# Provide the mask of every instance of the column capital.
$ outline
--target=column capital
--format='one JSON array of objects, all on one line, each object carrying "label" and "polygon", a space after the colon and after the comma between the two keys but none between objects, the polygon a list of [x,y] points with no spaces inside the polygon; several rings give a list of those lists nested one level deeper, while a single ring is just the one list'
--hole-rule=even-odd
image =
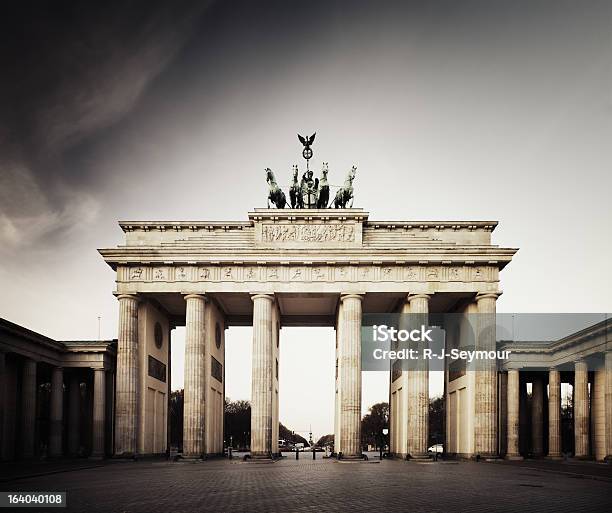
[{"label": "column capital", "polygon": [[269,300],[273,302],[275,301],[275,297],[273,293],[251,293],[251,300],[255,302],[255,299],[265,299]]},{"label": "column capital", "polygon": [[135,301],[140,302],[141,301],[140,297],[136,294],[126,294],[120,293],[122,294],[115,294],[116,299],[118,300],[127,299],[131,299]]},{"label": "column capital", "polygon": [[419,293],[415,293],[413,294],[409,293],[406,297],[408,301],[411,301],[417,299],[424,299],[429,301],[431,298],[433,294]]},{"label": "column capital", "polygon": [[502,294],[501,290],[498,292],[481,292],[477,293],[475,298],[477,302],[483,299],[490,299],[497,300]]},{"label": "column capital", "polygon": [[355,293],[341,293],[340,299],[342,302],[347,299],[354,299],[363,300],[363,295],[365,294]]},{"label": "column capital", "polygon": [[203,293],[188,293],[190,294],[185,294],[184,297],[185,300],[192,299],[201,299],[205,301],[208,301],[208,297]]}]

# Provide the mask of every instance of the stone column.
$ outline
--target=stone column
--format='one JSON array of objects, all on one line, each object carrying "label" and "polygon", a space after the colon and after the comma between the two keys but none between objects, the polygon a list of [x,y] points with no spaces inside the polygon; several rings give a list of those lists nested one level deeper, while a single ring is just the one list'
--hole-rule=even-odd
[{"label": "stone column", "polygon": [[548,414],[549,432],[548,457],[552,459],[561,458],[561,389],[560,372],[552,367],[549,371],[549,391]]},{"label": "stone column", "polygon": [[74,456],[78,455],[80,446],[80,378],[75,370],[70,376],[69,384],[68,413],[68,452],[70,456]]},{"label": "stone column", "polygon": [[543,416],[544,394],[544,386],[542,378],[534,375],[532,381],[531,422],[532,444],[532,452],[534,457],[541,457],[543,454]]},{"label": "stone column", "polygon": [[7,375],[6,366],[6,354],[0,350],[0,460],[3,460],[4,448],[6,442],[7,434],[5,431],[5,418],[7,418],[6,409],[7,411],[7,398],[6,400],[8,385],[6,375]]},{"label": "stone column", "polygon": [[[411,458],[427,458],[429,426],[429,377],[428,362],[421,358],[412,369],[408,371],[408,413],[407,417],[408,445],[408,452]],[[429,300],[431,295],[423,294],[412,294],[407,297],[409,304],[411,329],[420,329],[420,325],[428,326]],[[418,343],[418,353],[422,356],[424,347],[422,343]]]},{"label": "stone column", "polygon": [[252,370],[251,423],[251,456],[255,458],[270,458],[272,454],[272,403],[274,360],[273,356],[272,315],[272,309],[274,301],[274,296],[267,294],[254,294],[252,298],[253,304],[253,337]]},{"label": "stone column", "polygon": [[339,341],[341,358],[340,373],[340,430],[342,459],[357,459],[362,458],[361,445],[361,335],[362,309],[362,296],[358,294],[347,294],[341,296],[341,303],[342,313],[341,318],[342,326],[340,331],[341,337]]},{"label": "stone column", "polygon": [[605,446],[606,458],[608,461],[612,461],[612,351],[608,350],[605,354],[605,386],[604,397],[605,419]]},{"label": "stone column", "polygon": [[105,430],[106,388],[106,376],[104,368],[94,368],[94,395],[92,433],[92,458],[103,458],[105,454]]},{"label": "stone column", "polygon": [[529,433],[527,409],[528,400],[526,383],[522,372],[519,376],[519,452],[528,453],[529,449],[529,445],[527,442],[529,437]]},{"label": "stone column", "polygon": [[[478,361],[475,369],[475,400],[474,439],[475,454],[484,457],[497,457],[497,364],[495,360],[486,359]],[[498,293],[479,293],[476,297],[478,312],[478,322],[476,346],[478,350],[494,351],[496,348],[495,331],[496,315],[496,301],[499,295]]]},{"label": "stone column", "polygon": [[507,449],[506,458],[512,460],[518,460],[522,459],[519,447],[520,415],[520,377],[518,369],[508,369],[507,392]]},{"label": "stone column", "polygon": [[51,384],[50,409],[49,440],[49,457],[55,457],[62,456],[63,424],[63,367],[55,367],[52,369]]},{"label": "stone column", "polygon": [[503,454],[506,455],[508,450],[507,444],[508,436],[507,431],[508,421],[507,417],[508,411],[507,403],[508,395],[507,387],[508,377],[508,372],[498,372],[498,391],[497,395],[498,399],[497,407],[498,415],[497,426],[498,424],[498,446],[497,450],[499,455]]},{"label": "stone column", "polygon": [[124,294],[118,296],[119,306],[119,318],[117,364],[116,404],[115,422],[116,427],[115,444],[115,456],[133,457],[137,451],[138,403],[138,383],[139,377],[138,360],[138,298],[134,295]]},{"label": "stone column", "polygon": [[186,305],[185,363],[184,380],[184,417],[183,456],[189,458],[202,458],[205,454],[205,343],[206,325],[205,321],[206,307],[206,299],[204,295],[196,294],[185,295]]},{"label": "stone column", "polygon": [[334,438],[334,456],[336,456],[342,451],[340,431],[341,427],[341,387],[340,383],[341,377],[341,366],[342,360],[340,351],[341,347],[342,329],[342,305],[340,304],[338,309],[336,323],[336,348],[335,391],[335,415]]},{"label": "stone column", "polygon": [[574,426],[575,448],[575,458],[588,458],[589,454],[589,408],[588,385],[588,370],[586,362],[583,360],[575,361],[574,390]]},{"label": "stone column", "polygon": [[37,362],[30,359],[26,359],[23,364],[22,375],[22,402],[21,406],[22,412],[21,432],[22,442],[22,452],[21,456],[24,458],[33,458],[35,453],[35,437],[37,386]]}]

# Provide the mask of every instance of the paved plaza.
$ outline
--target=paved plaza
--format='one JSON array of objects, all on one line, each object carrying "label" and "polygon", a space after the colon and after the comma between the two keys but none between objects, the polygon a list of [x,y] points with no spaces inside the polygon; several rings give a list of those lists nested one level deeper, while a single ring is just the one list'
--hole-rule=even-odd
[{"label": "paved plaza", "polygon": [[[4,471],[0,488],[5,491],[68,491],[68,511],[107,512],[191,512],[195,511],[236,512],[378,511],[383,512],[428,511],[566,511],[609,511],[612,500],[612,470],[606,465],[554,463],[542,461],[510,463],[443,462],[437,463],[414,463],[395,460],[378,461],[373,458],[367,463],[340,463],[319,457],[315,462],[305,453],[298,462],[291,456],[274,463],[245,463],[239,460],[215,460],[194,463],[157,461],[91,463],[72,471],[67,464],[42,466],[34,471],[56,471],[52,474],[13,479]],[[13,468],[13,477],[17,474],[18,467]]]}]

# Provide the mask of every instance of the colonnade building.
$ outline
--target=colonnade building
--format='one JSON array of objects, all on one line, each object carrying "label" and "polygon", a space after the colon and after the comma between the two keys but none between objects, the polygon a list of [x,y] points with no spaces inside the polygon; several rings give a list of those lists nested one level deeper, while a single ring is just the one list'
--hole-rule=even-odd
[{"label": "colonnade building", "polygon": [[86,456],[100,458],[111,455],[113,448],[114,404],[116,360],[116,340],[100,341],[57,341],[0,318],[0,457],[2,461],[21,459]]}]

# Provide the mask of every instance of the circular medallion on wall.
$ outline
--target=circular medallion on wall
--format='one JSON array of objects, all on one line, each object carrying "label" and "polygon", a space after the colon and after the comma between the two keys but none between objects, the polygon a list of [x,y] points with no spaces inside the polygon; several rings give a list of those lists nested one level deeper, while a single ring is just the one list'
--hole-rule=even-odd
[{"label": "circular medallion on wall", "polygon": [[159,349],[161,349],[163,344],[163,336],[162,327],[160,323],[156,322],[154,329],[154,336],[155,346]]},{"label": "circular medallion on wall", "polygon": [[221,330],[220,325],[217,321],[215,328],[215,341],[217,349],[220,349],[221,345]]}]

